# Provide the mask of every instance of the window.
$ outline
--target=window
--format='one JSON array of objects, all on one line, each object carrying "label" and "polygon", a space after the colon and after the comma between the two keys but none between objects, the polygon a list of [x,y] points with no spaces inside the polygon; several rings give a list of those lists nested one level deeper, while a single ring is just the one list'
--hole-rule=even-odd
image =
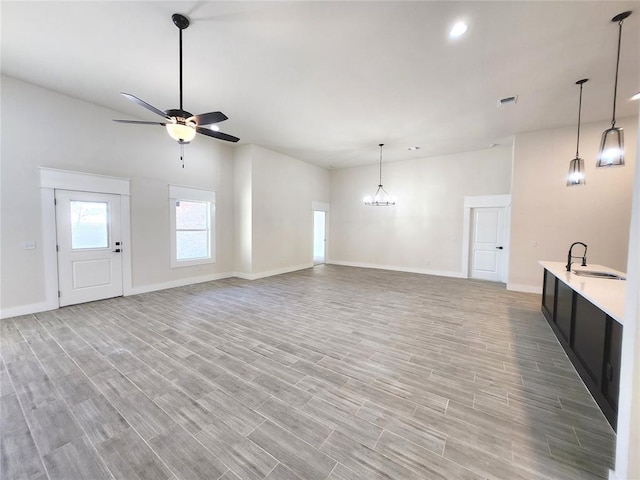
[{"label": "window", "polygon": [[206,190],[170,185],[169,190],[171,238],[171,267],[177,267],[203,264],[215,262],[215,192]]}]

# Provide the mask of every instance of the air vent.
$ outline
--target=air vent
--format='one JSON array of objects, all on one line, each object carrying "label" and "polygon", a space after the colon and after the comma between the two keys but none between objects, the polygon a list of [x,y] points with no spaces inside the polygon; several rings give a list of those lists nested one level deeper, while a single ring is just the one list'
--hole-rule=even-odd
[{"label": "air vent", "polygon": [[518,99],[518,94],[514,96],[506,97],[499,100],[498,103],[498,108],[509,105],[516,104]]}]

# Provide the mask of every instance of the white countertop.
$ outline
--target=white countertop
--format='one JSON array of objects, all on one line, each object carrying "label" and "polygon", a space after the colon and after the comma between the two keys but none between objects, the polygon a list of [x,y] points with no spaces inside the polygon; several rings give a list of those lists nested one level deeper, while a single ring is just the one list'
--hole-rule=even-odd
[{"label": "white countertop", "polygon": [[577,292],[606,313],[611,317],[623,325],[625,296],[627,284],[626,280],[608,279],[579,276],[572,272],[576,270],[589,270],[613,273],[626,277],[626,273],[622,272],[600,265],[590,264],[585,267],[580,266],[580,262],[571,266],[571,272],[566,272],[566,263],[559,262],[539,261],[541,265],[561,281]]}]

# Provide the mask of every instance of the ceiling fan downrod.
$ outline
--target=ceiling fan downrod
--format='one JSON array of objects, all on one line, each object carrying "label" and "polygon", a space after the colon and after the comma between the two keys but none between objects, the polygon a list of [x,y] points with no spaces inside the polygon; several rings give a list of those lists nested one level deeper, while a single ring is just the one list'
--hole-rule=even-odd
[{"label": "ceiling fan downrod", "polygon": [[182,31],[187,28],[190,24],[189,19],[185,16],[181,14],[176,13],[172,15],[172,19],[174,23],[179,29],[179,78],[180,110],[183,111],[183,70],[182,66],[183,62],[182,47]]}]

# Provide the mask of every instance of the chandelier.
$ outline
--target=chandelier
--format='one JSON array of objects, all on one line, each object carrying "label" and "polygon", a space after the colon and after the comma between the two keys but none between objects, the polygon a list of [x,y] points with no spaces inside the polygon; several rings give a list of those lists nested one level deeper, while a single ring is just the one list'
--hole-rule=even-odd
[{"label": "chandelier", "polygon": [[378,187],[373,197],[368,196],[364,198],[364,204],[370,206],[392,206],[396,204],[395,199],[388,194],[383,187],[381,177],[382,179],[382,148],[385,144],[379,144],[380,150],[379,175],[379,182]]}]

